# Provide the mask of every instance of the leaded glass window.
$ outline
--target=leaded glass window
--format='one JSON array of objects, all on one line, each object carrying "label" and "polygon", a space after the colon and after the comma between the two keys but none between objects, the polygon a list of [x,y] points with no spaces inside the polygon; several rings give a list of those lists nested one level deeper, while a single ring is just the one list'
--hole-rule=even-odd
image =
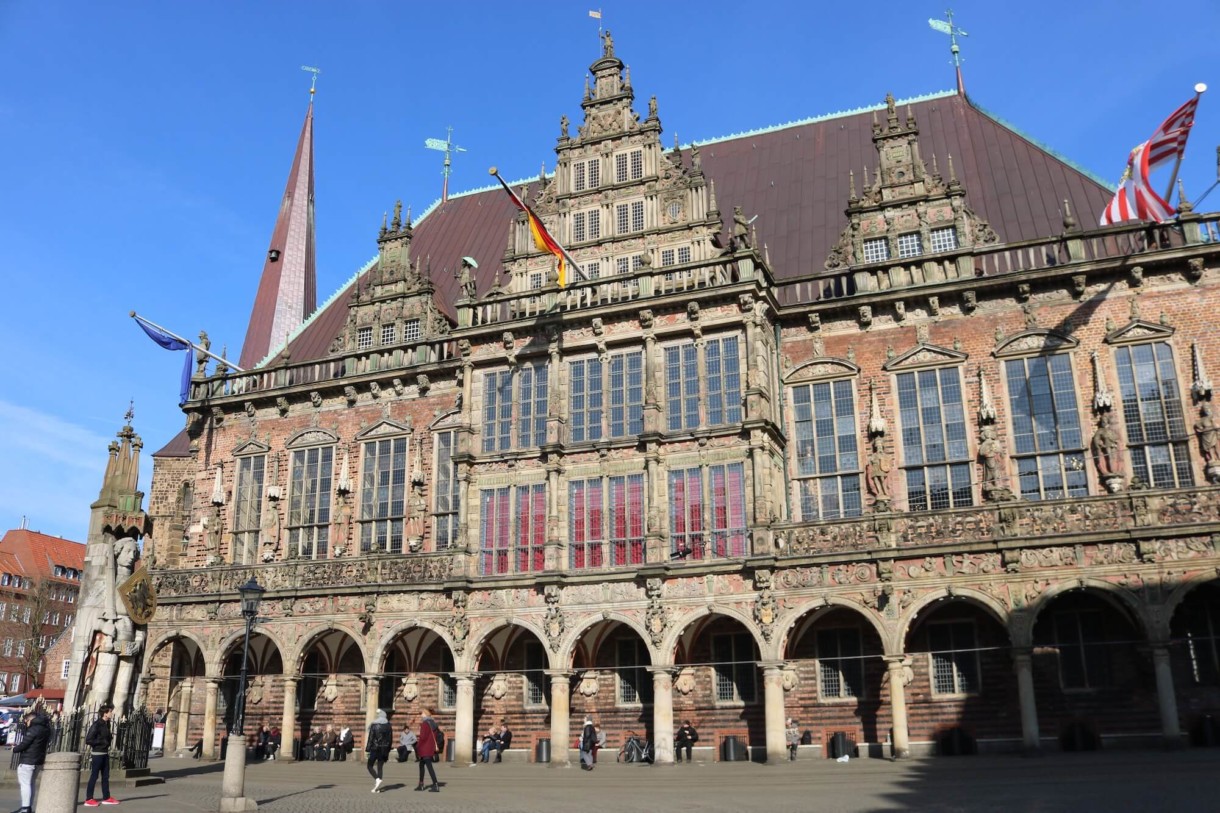
[{"label": "leaded glass window", "polygon": [[1188,449],[1188,437],[1171,346],[1164,341],[1123,347],[1116,349],[1117,369],[1129,450],[1134,474],[1146,484],[1159,488],[1187,487],[1194,484]]},{"label": "leaded glass window", "polygon": [[931,664],[931,677],[934,694],[966,694],[977,693],[980,689],[980,671],[974,623],[968,621],[929,623],[928,630]]},{"label": "leaded glass window", "polygon": [[941,368],[897,375],[898,394],[908,503],[910,511],[936,510],[973,505],[971,470],[959,370],[955,368]]},{"label": "leaded glass window", "polygon": [[1056,499],[1087,496],[1084,443],[1070,358],[1064,354],[1008,360],[1005,364],[1013,427],[1013,453],[1018,467],[1021,498],[1029,500]]},{"label": "leaded glass window", "polygon": [[253,564],[257,562],[266,455],[261,454],[241,457],[237,459],[233,562],[237,564]]},{"label": "leaded glass window", "polygon": [[848,380],[797,385],[793,388],[796,483],[802,520],[824,520],[860,516],[862,509],[861,486],[861,462],[858,445],[853,381]]},{"label": "leaded glass window", "polygon": [[360,547],[362,553],[377,552],[397,554],[403,552],[403,537],[406,508],[407,470],[409,446],[406,436],[364,442],[361,488]]},{"label": "leaded glass window", "polygon": [[817,632],[817,647],[820,695],[824,699],[860,698],[864,696],[864,662],[862,656],[862,638],[859,628],[827,628]]},{"label": "leaded glass window", "polygon": [[735,702],[748,703],[755,701],[757,664],[755,662],[755,646],[752,638],[747,632],[714,636],[712,641],[715,699],[720,702]]},{"label": "leaded glass window", "polygon": [[460,509],[460,483],[457,476],[457,467],[452,458],[457,449],[457,431],[439,431],[435,436],[434,514],[433,521],[433,534],[436,550],[442,550],[451,547],[456,540]]},{"label": "leaded glass window", "polygon": [[327,558],[328,552],[333,466],[333,447],[323,447],[293,450],[291,459],[289,504],[287,527],[290,556],[311,559]]}]

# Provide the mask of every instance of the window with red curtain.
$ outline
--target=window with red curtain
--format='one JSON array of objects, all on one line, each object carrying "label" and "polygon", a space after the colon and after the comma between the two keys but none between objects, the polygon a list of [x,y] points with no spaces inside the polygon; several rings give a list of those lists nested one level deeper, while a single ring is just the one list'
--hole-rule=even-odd
[{"label": "window with red curtain", "polygon": [[642,474],[610,477],[610,534],[612,565],[617,566],[642,564],[644,560],[644,483]]},{"label": "window with red curtain", "polygon": [[703,508],[702,471],[699,467],[690,469],[671,471],[669,475],[671,516],[671,558],[689,558],[700,559],[704,557],[703,540]]},{"label": "window with red curtain", "polygon": [[517,487],[517,509],[516,572],[541,571],[544,567],[544,549],[546,533],[546,524],[545,483]]},{"label": "window with red curtain", "polygon": [[510,522],[510,487],[492,489],[484,489],[481,493],[480,572],[484,575],[509,573],[509,547],[512,528]]},{"label": "window with red curtain", "polygon": [[604,538],[603,493],[603,479],[594,479],[569,482],[569,507],[570,565],[572,569],[598,568],[604,566],[603,542]]},{"label": "window with red curtain", "polygon": [[739,463],[709,466],[711,528],[713,543],[712,555],[719,557],[740,558],[746,554],[746,534],[744,480],[744,465]]}]

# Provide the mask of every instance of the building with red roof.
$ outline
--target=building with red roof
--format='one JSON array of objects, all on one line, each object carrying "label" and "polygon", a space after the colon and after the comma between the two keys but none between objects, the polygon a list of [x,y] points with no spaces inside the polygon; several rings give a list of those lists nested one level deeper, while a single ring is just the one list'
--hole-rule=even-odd
[{"label": "building with red roof", "polygon": [[[510,184],[576,264],[561,288],[554,256],[539,249],[526,217],[499,185],[450,196],[414,219],[400,207],[368,235],[377,256],[276,343],[257,338],[259,360],[243,371],[203,366],[192,382],[184,431],[155,454],[147,554],[158,601],[140,687],[148,706],[169,709],[168,747],[197,742],[211,755],[236,702],[245,630],[236,590],[253,578],[266,590],[250,642],[245,723],[283,729],[286,754],[317,725],[365,727],[379,707],[410,717],[432,707],[464,762],[487,723],[507,719],[520,746],[550,740],[553,761],[565,762],[586,713],[611,732],[639,730],[670,763],[676,720],[690,719],[715,758],[786,759],[786,718],[817,753],[920,754],[1216,741],[1220,694],[1220,450],[1210,375],[1220,364],[1220,338],[1210,320],[1220,301],[1220,218],[1181,201],[1171,222],[1089,226],[1114,191],[981,108],[962,88],[683,146],[662,143],[662,99],[642,104],[608,34],[579,104],[579,122],[560,119],[554,173]],[[289,278],[264,262],[250,328],[272,323],[268,277]],[[312,151],[309,119],[293,167]]]}]

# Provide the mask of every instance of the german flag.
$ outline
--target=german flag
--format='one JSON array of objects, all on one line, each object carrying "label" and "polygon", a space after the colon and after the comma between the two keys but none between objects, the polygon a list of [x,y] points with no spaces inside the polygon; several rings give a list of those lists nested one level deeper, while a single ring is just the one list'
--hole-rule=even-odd
[{"label": "german flag", "polygon": [[497,172],[496,168],[492,167],[489,171],[501,184],[510,197],[517,208],[526,213],[530,229],[536,248],[540,251],[552,254],[558,260],[558,283],[561,288],[566,286],[567,280],[567,266],[572,262],[566,251],[549,233],[541,220],[530,208],[510,187]]}]

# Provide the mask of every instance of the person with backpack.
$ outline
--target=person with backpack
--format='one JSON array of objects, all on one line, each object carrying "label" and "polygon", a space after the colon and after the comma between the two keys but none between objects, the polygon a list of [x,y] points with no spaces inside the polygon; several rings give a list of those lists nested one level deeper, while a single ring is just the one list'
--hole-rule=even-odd
[{"label": "person with backpack", "polygon": [[[119,805],[119,801],[110,795],[109,780],[110,769],[109,760],[109,753],[112,740],[111,719],[113,706],[107,703],[100,707],[98,715],[86,733],[85,744],[89,747],[91,756],[91,769],[87,787],[85,806],[94,807],[101,805]],[[99,802],[94,796],[96,781],[101,777],[103,799]]]},{"label": "person with backpack", "polygon": [[423,792],[425,768],[433,781],[428,789],[431,792],[439,792],[440,788],[433,765],[439,753],[443,753],[444,743],[444,736],[439,727],[433,719],[431,709],[423,708],[421,716],[421,723],[415,746],[416,754],[419,761],[419,782],[415,790]]},{"label": "person with backpack", "polygon": [[14,754],[20,754],[19,763],[17,772],[22,805],[15,813],[32,813],[34,804],[35,782],[37,774],[43,766],[50,737],[50,725],[48,716],[44,713],[41,707],[35,707],[28,715],[25,731],[20,743],[13,747]]},{"label": "person with backpack", "polygon": [[392,730],[384,710],[379,709],[370,727],[366,738],[367,768],[369,773],[375,780],[371,792],[377,793],[383,781],[383,767],[389,756],[389,752],[392,744]]}]

